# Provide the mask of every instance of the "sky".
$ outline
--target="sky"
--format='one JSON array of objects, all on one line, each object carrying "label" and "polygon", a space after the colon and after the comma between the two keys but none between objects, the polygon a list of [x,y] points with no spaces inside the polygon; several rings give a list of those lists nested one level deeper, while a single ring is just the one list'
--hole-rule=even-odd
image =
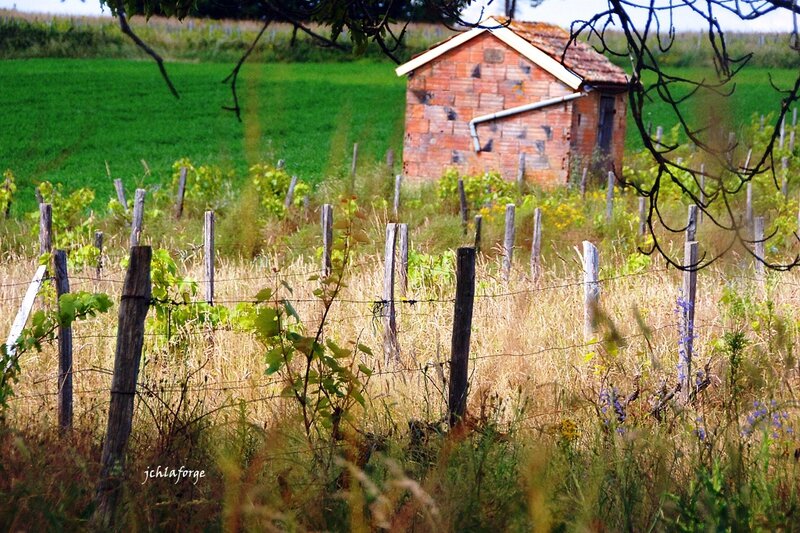
[{"label": "sky", "polygon": [[[545,0],[539,7],[531,8],[528,0],[517,0],[519,8],[517,18],[521,20],[534,20],[552,23],[568,27],[573,20],[586,18],[606,8],[608,0]],[[108,10],[102,11],[99,0],[64,0],[0,0],[0,8],[15,8],[22,11],[80,15],[108,15]],[[786,10],[778,10],[754,21],[743,22],[733,15],[720,11],[718,18],[725,31],[789,32],[792,28],[792,18]],[[502,0],[475,0],[465,15],[466,20],[477,20],[480,16],[482,6],[485,14],[502,14]],[[675,29],[687,31],[703,29],[703,24],[699,17],[690,13],[685,8],[675,13]],[[670,0],[657,0],[657,3],[665,3]]]}]

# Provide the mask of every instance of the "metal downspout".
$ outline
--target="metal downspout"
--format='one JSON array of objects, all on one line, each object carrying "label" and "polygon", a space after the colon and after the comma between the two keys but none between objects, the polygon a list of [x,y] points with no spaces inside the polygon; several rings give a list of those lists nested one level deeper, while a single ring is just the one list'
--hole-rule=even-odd
[{"label": "metal downspout", "polygon": [[499,111],[495,113],[479,116],[472,119],[469,123],[470,134],[473,140],[474,150],[479,153],[481,149],[476,128],[477,124],[494,120],[525,112],[534,110],[574,100],[586,96],[589,92],[578,92],[567,95],[519,106]]}]

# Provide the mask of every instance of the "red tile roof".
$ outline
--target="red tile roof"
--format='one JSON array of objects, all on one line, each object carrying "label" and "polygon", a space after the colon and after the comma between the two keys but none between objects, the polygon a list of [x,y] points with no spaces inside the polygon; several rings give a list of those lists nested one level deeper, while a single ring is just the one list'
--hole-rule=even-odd
[{"label": "red tile roof", "polygon": [[[583,78],[585,83],[628,84],[628,79],[623,69],[615,65],[589,45],[580,41],[573,42],[567,47],[570,36],[569,32],[558,26],[539,22],[522,22],[514,20],[510,21],[502,17],[495,17],[499,22],[504,23],[508,22],[508,28]],[[568,49],[564,56],[564,48]]]}]

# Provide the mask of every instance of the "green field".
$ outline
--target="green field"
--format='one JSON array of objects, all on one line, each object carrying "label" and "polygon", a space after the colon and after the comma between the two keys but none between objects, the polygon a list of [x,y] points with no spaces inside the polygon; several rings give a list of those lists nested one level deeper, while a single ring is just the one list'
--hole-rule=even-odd
[{"label": "green field", "polygon": [[[187,156],[196,162],[220,164],[242,174],[250,162],[284,158],[289,171],[315,183],[348,168],[353,142],[358,142],[362,162],[380,160],[389,146],[401,152],[405,80],[394,75],[392,64],[376,62],[246,65],[240,80],[240,96],[244,109],[243,124],[222,107],[231,103],[230,90],[221,82],[232,65],[215,63],[173,63],[168,68],[181,94],[181,100],[171,98],[151,61],[110,60],[35,59],[0,61],[1,102],[5,111],[0,132],[0,167],[13,169],[19,181],[22,209],[30,208],[34,197],[30,184],[45,180],[67,183],[69,188],[85,185],[95,188],[102,203],[113,190],[105,169],[107,161],[113,177],[122,178],[129,189],[135,184],[164,182],[175,159]],[[740,76],[729,110],[738,122],[749,120],[752,113],[765,113],[777,108],[778,97],[769,84],[769,73],[777,84],[789,84],[795,73],[790,70],[749,69]],[[676,120],[664,105],[653,104],[645,119],[669,128]],[[629,150],[639,147],[638,133],[630,122],[627,141]],[[699,70],[678,69],[678,73],[698,75]],[[146,175],[143,159],[152,173]]]},{"label": "green field", "polygon": [[[285,158],[288,170],[314,183],[347,167],[353,142],[359,142],[360,160],[380,159],[391,145],[397,152],[401,149],[404,87],[389,64],[361,63],[329,64],[259,64],[245,67],[239,85],[244,114],[242,123],[221,107],[231,104],[230,88],[220,82],[230,70],[230,64],[173,64],[168,67],[182,98],[175,100],[167,91],[153,63],[123,60],[25,60],[0,62],[0,86],[4,87],[0,100],[6,110],[0,134],[0,167],[13,169],[18,178],[23,203],[29,205],[33,198],[29,183],[47,180],[67,183],[70,188],[82,185],[95,187],[100,199],[113,190],[104,164],[129,187],[143,180],[147,183],[162,182],[176,159],[187,156],[196,162],[221,164],[240,173],[251,163],[264,159]],[[146,179],[142,158],[152,171]]]}]

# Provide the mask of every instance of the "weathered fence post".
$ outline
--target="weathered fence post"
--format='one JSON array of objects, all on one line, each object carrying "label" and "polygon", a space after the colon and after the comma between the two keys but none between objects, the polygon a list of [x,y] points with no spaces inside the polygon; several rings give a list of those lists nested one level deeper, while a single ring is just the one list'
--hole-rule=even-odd
[{"label": "weathered fence post", "polygon": [[659,125],[656,129],[656,146],[660,148],[662,144],[663,131],[663,127]]},{"label": "weathered fence post", "polygon": [[504,251],[502,267],[502,277],[505,282],[509,282],[512,265],[513,255],[513,250],[515,238],[515,204],[510,203],[506,205],[505,221],[504,242],[503,249]]},{"label": "weathered fence post", "polygon": [[180,219],[182,216],[184,201],[186,183],[187,175],[187,168],[183,165],[180,170],[176,203],[175,213],[176,219]]},{"label": "weathered fence post", "polygon": [[41,203],[39,206],[40,212],[39,235],[40,255],[52,252],[52,205],[48,203]]},{"label": "weathered fence post", "polygon": [[695,205],[689,205],[688,208],[687,225],[686,230],[685,241],[687,242],[696,240],[697,223],[697,219],[698,207]]},{"label": "weathered fence post", "polygon": [[[58,350],[59,354],[58,375],[58,414],[59,426],[61,430],[71,429],[73,417],[72,354],[72,328],[58,324]],[[59,309],[61,296],[70,292],[67,268],[67,256],[64,250],[55,250],[53,257],[53,268],[56,293]]]},{"label": "weathered fence post", "polygon": [[613,216],[614,190],[615,180],[615,176],[613,171],[609,171],[607,181],[606,206],[606,221],[610,222]]},{"label": "weathered fence post", "polygon": [[475,227],[475,237],[474,246],[476,254],[480,253],[481,244],[482,220],[482,215],[476,215],[474,219]]},{"label": "weathered fence post", "polygon": [[408,262],[409,253],[408,224],[403,223],[398,225],[399,233],[399,254],[400,258],[399,279],[400,277],[399,283],[402,295],[405,296],[408,288],[409,267]]},{"label": "weathered fence post", "polygon": [[333,208],[331,204],[324,204],[322,207],[321,217],[322,235],[323,246],[322,247],[322,277],[326,277],[330,276],[332,268],[331,256],[333,236]]},{"label": "weathered fence post", "polygon": [[526,162],[526,157],[524,151],[519,154],[518,168],[517,177],[517,184],[520,195],[523,191],[525,182]]},{"label": "weathered fence post", "polygon": [[785,116],[783,117],[780,124],[779,141],[779,150],[783,150],[785,142]]},{"label": "weathered fence post", "polygon": [[466,235],[468,222],[467,223],[468,211],[466,195],[464,187],[463,179],[459,177],[458,182],[458,189],[460,206],[460,210],[463,230],[463,234]]},{"label": "weathered fence post", "polygon": [[581,193],[582,198],[585,198],[586,192],[588,167],[584,167],[582,171],[582,174],[579,187],[580,195]]},{"label": "weathered fence post", "polygon": [[600,289],[598,280],[599,264],[599,256],[597,248],[590,241],[583,241],[584,295],[584,336],[587,343],[594,340],[595,333],[596,311],[598,306]]},{"label": "weathered fence post", "polygon": [[793,128],[797,126],[797,115],[798,115],[796,106],[795,108],[794,106],[792,113],[792,126]]},{"label": "weathered fence post", "polygon": [[756,257],[754,260],[754,267],[759,288],[763,290],[765,282],[765,270],[763,261],[765,261],[764,223],[765,222],[764,217],[760,216],[754,218],[754,229],[753,233],[754,247],[754,253]]},{"label": "weathered fence post", "polygon": [[531,276],[532,280],[537,281],[541,275],[541,243],[542,227],[541,208],[537,207],[534,211],[533,230],[530,264]]},{"label": "weathered fence post", "polygon": [[789,152],[792,153],[794,152],[795,144],[796,133],[794,129],[790,132],[789,139]]},{"label": "weathered fence post", "polygon": [[96,249],[98,254],[97,258],[96,271],[96,277],[98,281],[101,277],[101,274],[103,266],[103,243],[104,235],[102,231],[95,231],[94,238],[94,246]]},{"label": "weathered fence post", "polygon": [[448,416],[450,427],[454,426],[464,417],[466,410],[468,387],[468,367],[475,288],[475,249],[466,247],[457,249],[456,278],[456,291],[450,365],[450,383],[448,399]]},{"label": "weathered fence post", "polygon": [[133,210],[133,216],[131,228],[130,247],[139,246],[142,229],[144,212],[145,189],[136,189]]},{"label": "weathered fence post", "polygon": [[117,197],[118,202],[123,206],[124,212],[128,213],[128,207],[123,184],[121,179],[115,179],[113,183],[116,191]]},{"label": "weathered fence post", "polygon": [[393,223],[388,223],[386,229],[386,235],[384,261],[383,298],[384,332],[384,340],[383,338],[385,362],[387,364],[391,361],[399,362],[400,359],[397,339],[396,318],[396,314],[394,293],[395,271],[395,252],[397,233],[397,224]]},{"label": "weathered fence post", "polygon": [[638,211],[639,217],[638,236],[641,237],[645,235],[647,227],[647,220],[646,197],[638,197]]},{"label": "weathered fence post", "polygon": [[[8,356],[13,358],[16,353],[16,344],[26,324],[38,293],[40,289],[47,271],[46,265],[40,265],[37,269],[31,282],[24,296],[6,341],[6,348]],[[8,361],[6,368],[0,368],[1,371],[7,372],[12,364],[12,361]]]},{"label": "weathered fence post", "polygon": [[355,178],[356,174],[358,155],[358,144],[357,142],[353,144],[352,162],[351,167],[351,177]]},{"label": "weathered fence post", "polygon": [[746,201],[745,218],[745,222],[748,228],[752,227],[753,219],[752,194],[752,182],[748,180],[746,187]]},{"label": "weathered fence post", "polygon": [[292,205],[294,193],[297,183],[298,179],[296,175],[292,175],[285,199],[284,204],[285,209],[289,209]]},{"label": "weathered fence post", "polygon": [[213,305],[214,297],[214,280],[215,274],[214,270],[215,256],[215,215],[213,211],[206,211],[204,218],[204,240],[203,244],[204,256],[204,279],[205,299],[208,304]]},{"label": "weathered fence post", "polygon": [[393,211],[395,220],[399,220],[399,214],[401,199],[401,195],[402,173],[395,176],[394,192]]},{"label": "weathered fence post", "polygon": [[752,148],[750,148],[747,153],[743,169],[746,172],[749,168],[750,163],[752,156]]},{"label": "weathered fence post", "polygon": [[395,161],[395,156],[394,152],[392,148],[389,148],[386,153],[386,165],[390,172],[393,170]]},{"label": "weathered fence post", "polygon": [[679,300],[680,320],[679,359],[678,368],[681,387],[681,396],[685,404],[691,400],[691,388],[693,381],[693,351],[697,272],[696,267],[698,260],[698,243],[695,241],[685,242],[684,266],[689,268],[683,272],[682,294]]},{"label": "weathered fence post", "polygon": [[131,431],[136,387],[144,340],[144,325],[151,298],[150,270],[152,251],[150,247],[131,247],[129,264],[120,301],[115,360],[112,381],[107,430],[101,457],[101,473],[96,495],[96,507],[92,522],[99,529],[107,530],[113,528],[116,506],[119,499],[124,468],[125,451]]}]

